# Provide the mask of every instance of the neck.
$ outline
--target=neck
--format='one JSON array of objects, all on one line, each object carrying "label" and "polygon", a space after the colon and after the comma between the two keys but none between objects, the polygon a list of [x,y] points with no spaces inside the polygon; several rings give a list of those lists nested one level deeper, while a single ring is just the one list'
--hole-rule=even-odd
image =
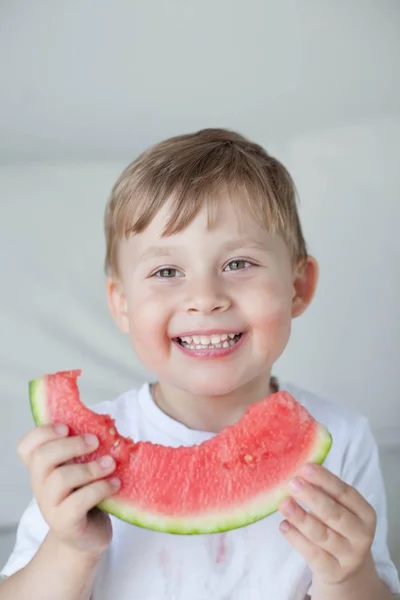
[{"label": "neck", "polygon": [[278,385],[276,379],[271,377],[269,373],[257,379],[226,395],[207,397],[195,395],[185,390],[174,387],[164,382],[158,382],[152,386],[153,399],[162,411],[175,420],[180,422],[191,429],[217,433],[227,426],[235,423],[240,419],[251,404],[278,390]]}]

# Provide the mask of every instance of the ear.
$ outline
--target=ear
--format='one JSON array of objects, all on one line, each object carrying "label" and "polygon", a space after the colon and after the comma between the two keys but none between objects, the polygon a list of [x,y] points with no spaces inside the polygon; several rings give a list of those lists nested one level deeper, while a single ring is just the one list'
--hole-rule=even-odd
[{"label": "ear", "polygon": [[298,263],[296,270],[294,274],[293,285],[292,314],[293,318],[300,316],[312,302],[316,290],[318,279],[319,270],[317,261],[311,256],[307,256],[307,258]]},{"label": "ear", "polygon": [[129,333],[129,325],[127,305],[126,295],[125,294],[121,282],[111,277],[108,277],[106,282],[107,298],[110,312],[116,324],[123,333]]}]

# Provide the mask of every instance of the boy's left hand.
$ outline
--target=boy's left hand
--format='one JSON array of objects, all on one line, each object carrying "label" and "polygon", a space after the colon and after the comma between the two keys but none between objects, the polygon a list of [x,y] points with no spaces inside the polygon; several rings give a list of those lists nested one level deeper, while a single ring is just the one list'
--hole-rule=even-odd
[{"label": "boy's left hand", "polygon": [[[313,581],[328,586],[344,583],[358,573],[369,561],[371,557],[370,553],[376,527],[376,512],[356,489],[348,485],[320,465],[305,465],[289,485],[292,495],[281,502],[279,509],[287,519],[281,523],[280,529],[290,544],[305,558],[313,573]],[[311,512],[308,513],[296,503],[299,502]]]}]

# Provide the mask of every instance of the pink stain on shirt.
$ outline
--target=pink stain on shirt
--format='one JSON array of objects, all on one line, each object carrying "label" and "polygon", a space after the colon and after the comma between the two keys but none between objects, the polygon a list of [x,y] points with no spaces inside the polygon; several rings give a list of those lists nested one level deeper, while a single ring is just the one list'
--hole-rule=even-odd
[{"label": "pink stain on shirt", "polygon": [[169,559],[167,551],[163,548],[160,553],[159,556],[159,562],[162,572],[165,578],[167,575],[168,567],[169,563]]},{"label": "pink stain on shirt", "polygon": [[227,554],[226,535],[227,534],[222,533],[219,538],[217,554],[216,559],[216,564],[221,564],[225,559]]}]

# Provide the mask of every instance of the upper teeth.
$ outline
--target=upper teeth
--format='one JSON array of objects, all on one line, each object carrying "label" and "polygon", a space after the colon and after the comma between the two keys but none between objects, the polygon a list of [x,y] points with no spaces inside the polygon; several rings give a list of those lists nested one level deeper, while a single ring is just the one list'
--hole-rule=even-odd
[{"label": "upper teeth", "polygon": [[214,345],[219,344],[225,342],[228,338],[233,339],[237,334],[232,333],[228,334],[213,334],[210,336],[206,336],[202,335],[198,336],[197,335],[191,336],[185,336],[180,338],[182,342],[185,342],[189,344],[202,345]]}]

